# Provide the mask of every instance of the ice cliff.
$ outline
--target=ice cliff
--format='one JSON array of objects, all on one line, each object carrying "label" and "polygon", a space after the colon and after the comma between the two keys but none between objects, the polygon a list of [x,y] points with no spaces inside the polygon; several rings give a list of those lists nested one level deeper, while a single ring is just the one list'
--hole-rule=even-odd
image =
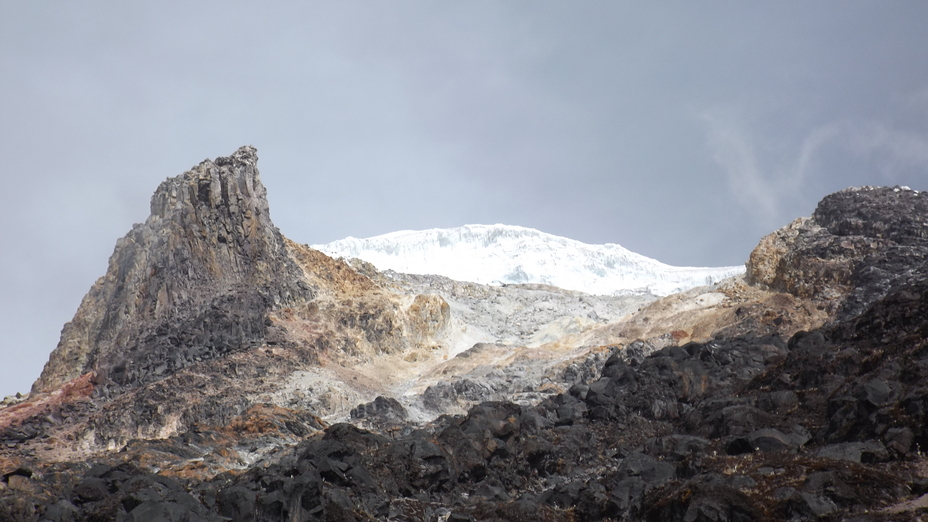
[{"label": "ice cliff", "polygon": [[539,283],[596,295],[648,292],[658,295],[667,295],[698,286],[709,285],[725,278],[743,273],[744,266],[717,267],[674,267],[632,252],[617,244],[592,245],[523,227],[498,225],[466,225],[458,228],[417,231],[401,231],[364,239],[348,238],[312,247],[334,257],[358,258],[371,263],[379,269],[414,274],[436,274],[458,280],[486,284],[497,282],[506,284]]}]

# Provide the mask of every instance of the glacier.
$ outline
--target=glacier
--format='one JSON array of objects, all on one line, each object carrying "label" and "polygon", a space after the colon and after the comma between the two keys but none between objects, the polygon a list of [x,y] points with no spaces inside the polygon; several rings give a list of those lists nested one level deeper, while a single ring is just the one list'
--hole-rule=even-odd
[{"label": "glacier", "polygon": [[700,286],[711,285],[723,279],[745,273],[745,266],[713,267],[682,267],[672,266],[630,251],[617,244],[592,245],[525,227],[497,224],[493,225],[467,225],[457,228],[414,231],[405,230],[363,239],[350,237],[325,244],[310,246],[332,257],[357,258],[372,264],[380,270],[412,274],[432,274],[479,284],[544,284],[595,295],[612,295],[647,293],[663,296]]}]

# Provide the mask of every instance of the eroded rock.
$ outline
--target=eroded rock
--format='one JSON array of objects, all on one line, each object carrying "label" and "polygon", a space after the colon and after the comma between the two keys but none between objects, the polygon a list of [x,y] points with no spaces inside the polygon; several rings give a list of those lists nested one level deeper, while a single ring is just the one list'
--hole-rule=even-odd
[{"label": "eroded rock", "polygon": [[184,174],[164,181],[152,197],[150,217],[118,241],[105,276],[98,280],[82,302],[72,321],[65,325],[59,344],[32,390],[45,393],[80,375],[94,370],[103,386],[133,387],[166,376],[194,362],[219,357],[250,346],[262,340],[267,330],[266,315],[270,308],[312,298],[313,292],[302,280],[299,269],[286,250],[283,237],[271,221],[266,194],[257,169],[257,153],[253,147],[242,147],[229,157],[206,160]]}]

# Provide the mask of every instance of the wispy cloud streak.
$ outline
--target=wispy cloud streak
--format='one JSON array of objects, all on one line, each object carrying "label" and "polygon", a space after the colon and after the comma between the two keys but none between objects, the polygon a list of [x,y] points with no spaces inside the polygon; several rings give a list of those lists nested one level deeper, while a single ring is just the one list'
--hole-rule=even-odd
[{"label": "wispy cloud streak", "polygon": [[745,118],[739,110],[729,107],[718,107],[700,112],[699,117],[707,124],[707,145],[713,159],[727,175],[728,187],[738,204],[749,211],[765,227],[782,221],[789,209],[784,208],[786,202],[802,196],[810,181],[822,176],[834,177],[834,173],[824,172],[828,158],[824,152],[836,152],[845,157],[852,157],[878,170],[868,177],[873,184],[894,184],[905,169],[916,168],[928,169],[928,133],[902,130],[883,123],[842,121],[833,122],[813,128],[797,148],[795,154],[778,158],[762,157],[758,154],[758,136],[745,122]]}]

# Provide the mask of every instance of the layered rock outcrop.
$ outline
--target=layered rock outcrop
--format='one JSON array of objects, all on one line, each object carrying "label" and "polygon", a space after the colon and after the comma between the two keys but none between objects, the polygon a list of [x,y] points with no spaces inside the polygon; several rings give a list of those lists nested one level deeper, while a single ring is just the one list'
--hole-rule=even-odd
[{"label": "layered rock outcrop", "polygon": [[312,298],[313,292],[302,279],[301,271],[286,249],[283,237],[271,221],[265,190],[258,173],[256,149],[246,145],[232,155],[204,161],[181,176],[163,181],[151,199],[151,216],[118,241],[105,276],[98,280],[83,300],[73,320],[64,326],[60,342],[32,390],[45,393],[84,373],[95,372],[103,386],[134,386],[164,377],[193,362],[214,358],[250,346],[264,338],[268,327],[266,316],[268,309]]}]

